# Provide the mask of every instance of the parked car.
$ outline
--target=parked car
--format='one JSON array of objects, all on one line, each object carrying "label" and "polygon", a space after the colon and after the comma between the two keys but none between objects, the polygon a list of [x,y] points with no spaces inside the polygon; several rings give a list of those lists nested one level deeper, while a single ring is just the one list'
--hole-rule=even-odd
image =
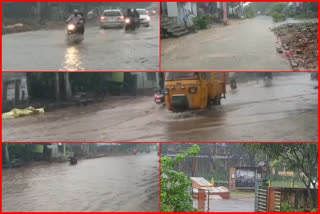
[{"label": "parked car", "polygon": [[122,28],[124,25],[124,17],[121,11],[122,10],[104,10],[104,11],[100,18],[100,28],[117,27]]},{"label": "parked car", "polygon": [[149,27],[150,25],[150,19],[151,19],[149,15],[147,14],[147,10],[145,9],[137,9],[138,14],[139,12],[140,18],[140,25],[143,25],[145,27]]}]

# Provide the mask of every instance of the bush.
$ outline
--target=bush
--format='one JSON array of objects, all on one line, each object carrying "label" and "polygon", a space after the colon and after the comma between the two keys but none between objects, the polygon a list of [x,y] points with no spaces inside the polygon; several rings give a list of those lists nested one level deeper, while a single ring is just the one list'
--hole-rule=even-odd
[{"label": "bush", "polygon": [[282,21],[286,20],[286,16],[284,14],[276,12],[273,12],[272,15],[273,20],[276,22]]},{"label": "bush", "polygon": [[207,29],[209,24],[211,23],[211,21],[212,17],[208,15],[206,15],[204,16],[194,17],[193,20],[193,22],[196,27],[196,28],[201,29]]},{"label": "bush", "polygon": [[181,163],[185,157],[191,156],[195,156],[200,150],[198,145],[195,144],[186,151],[181,154],[178,154],[175,158],[165,157],[161,157],[161,212],[194,212],[195,210],[192,204],[192,198],[188,190],[192,185],[191,181],[187,178],[183,172],[178,172],[174,170],[174,165]]},{"label": "bush", "polygon": [[249,5],[245,6],[243,12],[245,18],[253,18],[255,15],[255,13],[252,6],[251,5],[250,3]]},{"label": "bush", "polygon": [[296,209],[292,207],[288,204],[284,203],[285,204],[281,204],[281,207],[280,212],[304,212],[304,210],[302,209]]}]

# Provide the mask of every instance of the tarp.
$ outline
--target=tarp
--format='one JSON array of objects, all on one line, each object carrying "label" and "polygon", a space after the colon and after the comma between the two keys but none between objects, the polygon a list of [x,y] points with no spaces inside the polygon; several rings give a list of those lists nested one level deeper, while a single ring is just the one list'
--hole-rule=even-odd
[{"label": "tarp", "polygon": [[5,113],[2,114],[2,120],[11,119],[13,119],[19,117],[26,116],[36,114],[43,114],[44,112],[44,108],[40,108],[36,109],[33,107],[28,107],[24,109],[16,109],[18,108],[13,109],[9,112]]}]

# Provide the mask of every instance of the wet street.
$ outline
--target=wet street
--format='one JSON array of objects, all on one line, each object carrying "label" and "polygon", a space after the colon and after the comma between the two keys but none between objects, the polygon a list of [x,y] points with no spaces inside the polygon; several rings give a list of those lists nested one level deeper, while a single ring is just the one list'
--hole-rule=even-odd
[{"label": "wet street", "polygon": [[209,29],[201,31],[177,38],[165,39],[161,40],[161,70],[166,71],[257,71],[291,71],[292,69],[287,58],[276,52],[277,42],[277,36],[270,30],[281,24],[298,21],[289,20],[275,24],[271,17],[263,16],[258,16],[254,18],[242,20],[230,20],[229,26],[215,25]]},{"label": "wet street", "polygon": [[67,163],[51,163],[35,164],[20,168],[2,170],[2,210],[6,212],[63,212],[127,212],[159,212],[159,166],[157,153],[153,152],[148,154],[140,154],[128,156],[107,157],[95,159],[80,160],[77,165],[72,166]]},{"label": "wet street", "polygon": [[230,141],[234,142],[245,141],[268,141],[272,142],[277,141],[289,142],[294,141],[318,141],[318,90],[314,88],[316,81],[310,81],[310,73],[296,73],[289,76],[275,76],[271,86],[266,86],[262,80],[255,80],[239,83],[237,90],[228,90],[226,99],[222,101],[222,106],[212,106],[208,109],[200,111],[190,111],[179,113],[170,112],[163,107],[155,104],[152,96],[146,97],[109,97],[105,102],[80,107],[72,107],[58,110],[40,115],[8,120],[3,120],[3,141],[11,142],[16,141],[74,141],[78,142],[93,141],[160,141],[164,142],[169,141],[210,141],[221,142]]},{"label": "wet street", "polygon": [[[230,199],[210,199],[209,204],[210,210],[208,211],[213,212],[254,212],[254,193],[250,193],[242,192],[243,193],[237,192],[239,193],[231,193],[231,195]],[[193,204],[194,208],[197,208],[197,198],[195,201],[195,198]],[[208,202],[206,199],[205,206],[205,211],[209,210],[208,209]]]},{"label": "wet street", "polygon": [[57,30],[43,30],[21,33],[2,35],[2,70],[7,71],[159,71],[159,18],[155,16],[152,18],[150,27],[142,27],[134,32],[125,32],[124,29],[101,29],[97,26],[87,26],[85,34],[85,38],[83,42],[79,44],[68,44],[65,40],[65,32],[63,29]]}]

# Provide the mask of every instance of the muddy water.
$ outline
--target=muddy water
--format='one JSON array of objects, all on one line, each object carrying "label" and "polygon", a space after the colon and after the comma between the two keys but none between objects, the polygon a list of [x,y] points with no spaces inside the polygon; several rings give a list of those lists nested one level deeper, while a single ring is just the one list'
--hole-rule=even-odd
[{"label": "muddy water", "polygon": [[159,71],[159,19],[155,16],[151,19],[150,27],[142,27],[134,32],[127,33],[122,29],[100,29],[98,25],[94,26],[87,26],[83,42],[79,44],[67,44],[65,40],[65,33],[63,29],[57,30],[43,30],[21,33],[2,35],[2,52],[3,70],[8,71],[103,71]]},{"label": "muddy water", "polygon": [[14,169],[3,170],[2,187],[2,197],[3,211],[59,211],[112,211],[116,212],[121,211],[150,211],[155,212],[159,211],[159,180],[158,157],[156,153],[140,154],[134,156],[129,156],[109,157],[79,161],[77,165],[71,166],[67,163],[37,165]]},{"label": "muddy water", "polygon": [[108,98],[107,102],[81,107],[74,107],[46,113],[42,115],[3,121],[3,141],[135,141],[255,141],[318,141],[318,90],[313,89],[317,82],[310,80],[310,74],[304,73],[287,76],[276,76],[270,86],[266,86],[263,81],[250,81],[238,84],[238,90],[228,90],[227,98],[222,101],[222,105],[201,111],[190,111],[179,113],[168,112],[164,107],[155,104],[152,97],[128,97]]}]

